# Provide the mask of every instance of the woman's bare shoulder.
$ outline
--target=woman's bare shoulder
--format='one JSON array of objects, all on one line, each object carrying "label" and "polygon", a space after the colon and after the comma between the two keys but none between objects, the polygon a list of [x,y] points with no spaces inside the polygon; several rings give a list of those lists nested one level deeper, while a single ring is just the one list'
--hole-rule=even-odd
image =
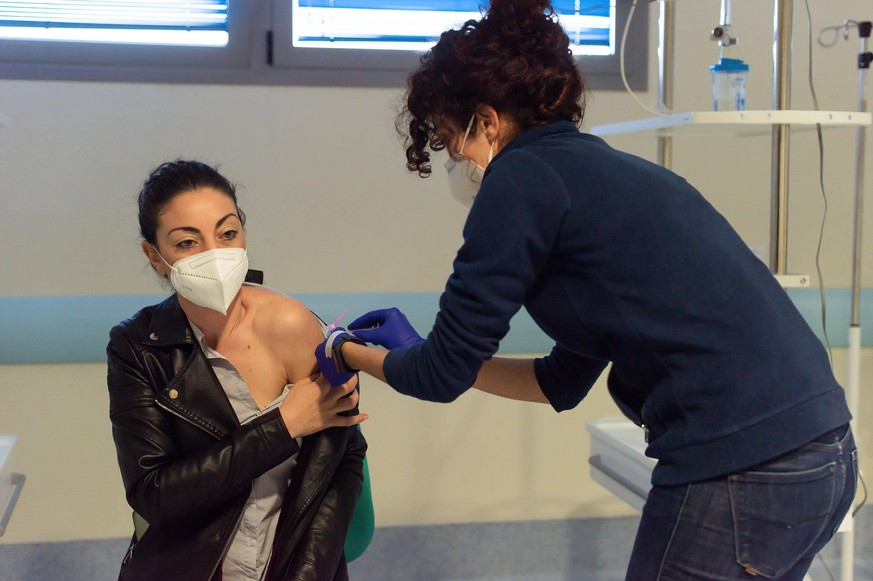
[{"label": "woman's bare shoulder", "polygon": [[299,300],[267,287],[245,285],[243,289],[244,302],[253,312],[253,322],[256,332],[263,333],[269,338],[286,338],[290,336],[297,337],[301,339],[309,338],[320,341],[323,337],[322,328],[317,318],[307,306]]}]

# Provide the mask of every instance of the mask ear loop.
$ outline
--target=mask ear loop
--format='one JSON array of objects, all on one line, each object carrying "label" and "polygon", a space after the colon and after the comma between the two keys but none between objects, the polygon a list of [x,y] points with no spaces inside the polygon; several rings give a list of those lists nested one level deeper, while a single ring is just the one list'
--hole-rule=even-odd
[{"label": "mask ear loop", "polygon": [[460,155],[462,155],[464,147],[475,120],[476,114],[474,113],[469,122],[465,132],[464,137],[462,141],[462,145],[458,153]]},{"label": "mask ear loop", "polygon": [[175,270],[173,266],[168,263],[157,249],[153,244],[150,244],[150,245],[161,260],[171,271]]},{"label": "mask ear loop", "polygon": [[[469,122],[465,132],[464,137],[462,141],[462,145],[458,153],[460,155],[462,154],[467,140],[472,127],[475,120],[476,114],[474,113]],[[498,139],[496,139],[490,143],[488,158],[488,163],[492,162],[493,156],[494,146],[498,143]]]}]

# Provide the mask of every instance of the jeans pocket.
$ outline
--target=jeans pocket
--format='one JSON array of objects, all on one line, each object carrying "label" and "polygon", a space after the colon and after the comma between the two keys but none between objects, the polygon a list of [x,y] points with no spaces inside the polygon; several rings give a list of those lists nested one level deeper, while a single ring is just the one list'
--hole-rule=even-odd
[{"label": "jeans pocket", "polygon": [[737,562],[749,572],[767,577],[776,577],[803,557],[822,534],[831,519],[835,501],[835,477],[838,463],[830,462],[818,467],[804,470],[771,472],[765,471],[767,466],[760,466],[763,470],[750,471],[729,476],[729,488],[734,524]]},{"label": "jeans pocket", "polygon": [[840,517],[832,528],[831,534],[832,538],[837,532],[842,523],[843,518],[852,510],[855,496],[857,492],[857,486],[859,478],[858,451],[856,447],[849,453],[850,468],[847,472],[847,481],[844,487],[843,499],[838,499],[838,505],[836,511],[836,515]]}]

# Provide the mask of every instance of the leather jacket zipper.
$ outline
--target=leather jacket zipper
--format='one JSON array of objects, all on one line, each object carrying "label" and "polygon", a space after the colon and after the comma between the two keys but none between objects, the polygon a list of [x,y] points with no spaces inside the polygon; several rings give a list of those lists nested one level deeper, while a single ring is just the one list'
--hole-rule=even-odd
[{"label": "leather jacket zipper", "polygon": [[122,561],[122,565],[126,565],[132,557],[138,541],[133,541],[126,552]]},{"label": "leather jacket zipper", "polygon": [[[162,409],[196,427],[218,439],[214,434],[178,412],[163,404],[156,397],[155,404]],[[216,571],[223,561],[230,547],[233,536],[231,535],[225,540],[221,555],[213,567],[208,579],[212,579]],[[236,531],[239,527],[239,524],[244,514],[245,510],[238,510],[232,530]],[[250,495],[251,493],[251,484],[250,486]],[[128,552],[133,552],[132,549]]]},{"label": "leather jacket zipper", "polygon": [[155,403],[162,409],[166,411],[188,423],[196,427],[210,435],[217,440],[221,440],[216,435],[177,411],[169,407],[156,398]]}]

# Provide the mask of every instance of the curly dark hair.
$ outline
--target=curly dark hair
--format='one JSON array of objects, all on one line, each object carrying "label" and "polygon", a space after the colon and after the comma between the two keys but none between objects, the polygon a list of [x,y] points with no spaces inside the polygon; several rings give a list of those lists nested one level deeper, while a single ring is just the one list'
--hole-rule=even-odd
[{"label": "curly dark hair", "polygon": [[420,67],[409,76],[404,105],[396,121],[397,130],[404,138],[408,169],[426,178],[431,172],[429,149],[439,151],[447,146],[436,133],[437,124],[464,128],[478,105],[485,104],[510,117],[514,134],[560,118],[578,124],[582,121],[585,103],[585,86],[583,77],[569,49],[569,38],[559,23],[549,0],[492,0],[490,7],[480,21],[469,20],[458,28],[444,32],[437,43],[420,58]]}]

